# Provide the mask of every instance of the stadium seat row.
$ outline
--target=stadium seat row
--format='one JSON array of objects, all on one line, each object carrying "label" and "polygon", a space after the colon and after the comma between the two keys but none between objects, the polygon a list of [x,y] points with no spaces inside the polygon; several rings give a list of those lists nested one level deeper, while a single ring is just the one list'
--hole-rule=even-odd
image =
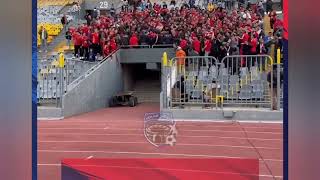
[{"label": "stadium seat row", "polygon": [[80,2],[77,0],[78,1],[74,0],[38,0],[38,5],[39,7],[48,6],[64,6],[68,4],[71,4],[75,2]]},{"label": "stadium seat row", "polygon": [[[46,29],[48,33],[48,37],[47,42],[50,43],[51,43],[55,35],[56,37],[61,31],[63,27],[62,24],[55,24],[45,23],[41,23],[37,25],[37,26],[39,32],[41,26],[45,28]],[[41,45],[41,41],[39,33],[37,36],[37,42],[38,46]]]}]

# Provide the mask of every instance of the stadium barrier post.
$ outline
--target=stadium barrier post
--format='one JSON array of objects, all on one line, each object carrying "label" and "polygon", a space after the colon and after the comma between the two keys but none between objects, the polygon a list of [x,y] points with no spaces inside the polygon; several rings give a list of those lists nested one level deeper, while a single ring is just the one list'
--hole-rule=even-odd
[{"label": "stadium barrier post", "polygon": [[163,108],[167,108],[167,86],[168,88],[167,82],[168,84],[167,80],[168,62],[167,53],[165,52],[163,53],[162,62],[162,71],[161,75],[162,79],[162,83],[160,84],[162,84],[163,98],[162,97],[163,101],[163,106],[166,106]]},{"label": "stadium barrier post", "polygon": [[66,76],[66,92],[67,90],[67,86],[70,82],[70,81],[69,72],[68,74],[69,70],[69,62],[68,64],[69,60],[70,59],[65,59],[67,62],[65,66]]},{"label": "stadium barrier post", "polygon": [[271,105],[271,110],[273,110],[273,105],[274,107],[273,100],[274,102],[273,93],[274,95],[273,88],[274,90],[273,85],[273,74],[274,68],[273,67],[274,63],[273,59],[271,59],[270,64],[271,65],[270,72],[270,80],[271,78],[270,83],[271,90],[270,94],[271,98],[270,97]]},{"label": "stadium barrier post", "polygon": [[59,57],[59,61],[60,77],[60,101],[59,106],[62,107],[62,101],[64,93],[64,72],[65,62],[65,58],[63,52],[60,52]]},{"label": "stadium barrier post", "polygon": [[175,73],[177,72],[177,69],[174,70],[176,71],[173,71],[173,68],[176,68],[176,65],[173,61],[175,60],[173,59],[171,59],[169,65],[170,65],[169,80],[170,80],[169,87],[170,91],[169,92],[169,97],[171,101],[170,103],[170,107],[171,109],[173,104],[172,91],[172,82],[173,84],[172,80],[172,76],[174,72]]},{"label": "stadium barrier post", "polygon": [[280,82],[281,84],[280,79],[280,68],[281,52],[279,47],[277,50],[277,110],[280,110]]},{"label": "stadium barrier post", "polygon": [[[55,69],[54,74],[55,72],[56,81],[57,81],[59,77],[60,80],[60,76],[59,65],[60,64],[56,63],[57,64],[52,67]],[[60,106],[59,105],[58,94],[58,87],[59,89],[57,82],[55,82],[55,86],[56,94],[55,99],[56,97],[56,107]]]}]

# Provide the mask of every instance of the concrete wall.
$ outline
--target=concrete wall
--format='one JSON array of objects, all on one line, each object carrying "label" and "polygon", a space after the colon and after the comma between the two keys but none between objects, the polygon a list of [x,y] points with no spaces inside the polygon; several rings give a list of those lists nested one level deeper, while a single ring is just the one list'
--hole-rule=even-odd
[{"label": "concrete wall", "polygon": [[279,122],[283,122],[283,112],[281,111],[273,111],[266,109],[242,108],[234,108],[214,109],[188,109],[190,108],[182,109],[164,109],[164,108],[160,110],[164,112],[169,112],[173,114],[174,119],[177,121],[199,120],[204,121],[217,121],[226,120],[249,121],[258,121]]},{"label": "concrete wall", "polygon": [[107,60],[100,64],[81,78],[73,83],[68,92],[64,95],[62,105],[62,113],[63,117],[67,117],[84,113],[107,107],[109,98],[119,92],[127,90],[132,90],[134,82],[133,81],[131,69],[129,63],[134,63],[161,62],[163,52],[167,52],[169,58],[174,57],[174,50],[171,48],[157,48],[153,49],[147,48],[149,49],[121,49]]},{"label": "concrete wall", "polygon": [[67,117],[96,110],[107,106],[109,98],[118,92],[123,90],[123,84],[122,69],[120,63],[119,55],[119,51],[102,63],[93,71],[83,79],[72,89],[66,93],[63,99],[63,111],[64,117]]},{"label": "concrete wall", "polygon": [[120,50],[121,54],[121,63],[137,63],[156,62],[161,62],[161,59],[164,52],[167,52],[169,60],[170,59],[176,56],[173,48],[151,48],[153,49],[147,48],[132,48],[130,49],[122,49]]},{"label": "concrete wall", "polygon": [[134,79],[132,75],[133,73],[133,68],[131,68],[129,64],[122,64],[123,77],[124,87],[124,91],[129,91],[133,90],[134,83]]},{"label": "concrete wall", "polygon": [[86,11],[85,5],[86,7],[86,3],[84,2],[80,4],[81,9],[80,12],[80,18],[83,19],[84,19],[85,14],[86,16],[86,12],[85,9]]},{"label": "concrete wall", "polygon": [[85,0],[85,9],[89,10],[93,10],[96,7],[98,9],[104,10],[100,8],[100,2],[107,2],[108,4],[108,5],[107,9],[111,8],[112,4],[114,4],[114,8],[116,8],[116,9],[121,7],[123,3],[122,2],[121,0]]},{"label": "concrete wall", "polygon": [[63,113],[62,108],[55,107],[49,106],[38,106],[37,109],[37,119],[40,120],[56,120],[63,119]]}]

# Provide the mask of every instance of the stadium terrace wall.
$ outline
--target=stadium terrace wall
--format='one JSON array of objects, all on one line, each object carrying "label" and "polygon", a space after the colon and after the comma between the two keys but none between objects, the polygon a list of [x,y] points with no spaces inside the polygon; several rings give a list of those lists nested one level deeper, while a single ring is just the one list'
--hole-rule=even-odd
[{"label": "stadium terrace wall", "polygon": [[65,94],[62,105],[63,113],[64,117],[67,117],[84,113],[93,111],[98,109],[108,107],[108,99],[115,94],[123,90],[123,84],[122,69],[120,63],[120,55],[118,51],[102,63],[93,71],[82,80],[78,84]]},{"label": "stadium terrace wall", "polygon": [[131,48],[129,49],[120,49],[120,55],[121,63],[159,63],[161,62],[161,58],[164,52],[167,52],[168,56],[170,59],[176,56],[173,48]]},{"label": "stadium terrace wall", "polygon": [[[121,7],[123,3],[122,1],[118,0],[85,0],[84,4],[85,4],[84,8],[87,10],[94,10],[92,9],[96,8],[101,10],[110,9],[112,5],[113,4],[115,9],[117,9],[121,8]],[[104,3],[105,2],[107,2],[108,3],[106,7]],[[101,2],[102,4],[99,3]]]},{"label": "stadium terrace wall", "polygon": [[84,6],[86,10],[93,10],[94,8],[98,8],[100,4],[99,5],[100,0],[87,0],[84,2]]}]

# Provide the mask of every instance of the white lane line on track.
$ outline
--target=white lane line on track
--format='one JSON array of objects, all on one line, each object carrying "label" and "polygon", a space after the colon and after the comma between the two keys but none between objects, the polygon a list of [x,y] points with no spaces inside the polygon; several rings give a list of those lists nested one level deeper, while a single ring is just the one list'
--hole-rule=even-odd
[{"label": "white lane line on track", "polygon": [[[263,177],[274,177],[270,175],[258,174],[260,175],[252,174],[240,173],[230,172],[212,171],[195,170],[185,169],[181,169],[163,168],[149,168],[139,167],[121,166],[112,166],[94,165],[74,165],[74,167],[104,167],[113,168],[130,169],[136,169],[153,170],[161,170],[178,171],[188,172],[203,173],[220,174],[231,174],[238,175],[249,176],[258,177],[256,176]],[[61,164],[36,164],[39,166],[61,166]],[[277,178],[282,178],[282,176],[273,176]]]},{"label": "white lane line on track", "polygon": [[93,156],[88,156],[88,157],[84,159],[87,160],[94,158],[93,157]]},{"label": "white lane line on track", "polygon": [[[214,130],[218,128],[238,128],[239,130],[239,126],[216,126],[212,125],[211,127],[206,125],[185,125],[177,124],[178,127],[183,128],[209,128],[206,130]],[[38,125],[38,127],[39,129],[44,128],[57,128],[66,127],[70,126],[71,128],[76,125],[80,125],[78,124],[67,124],[63,123],[58,125],[57,124],[51,125]],[[283,128],[278,128],[260,127],[256,127],[248,126],[250,127],[243,126],[244,128],[249,129],[258,129],[277,130],[283,130]],[[94,124],[94,123],[92,124],[81,124],[84,126],[91,129],[90,125],[94,126],[92,128],[98,128],[102,126],[105,126],[105,123],[98,124]],[[140,129],[138,128],[134,128],[137,127],[143,127],[143,125],[132,126],[133,128],[128,127],[128,125],[124,126],[129,129]],[[124,128],[123,124],[122,126],[113,125],[112,128],[120,128],[118,129]]]},{"label": "white lane line on track", "polygon": [[[62,121],[39,121],[40,125],[42,123],[53,123],[51,124],[58,123],[98,123],[110,123],[110,124],[114,123],[113,121],[107,121],[103,120],[99,121],[88,121],[74,120],[72,121],[68,120],[64,120]],[[233,125],[233,123],[229,120],[224,121],[224,120],[217,121],[203,120],[191,120],[181,121],[181,120],[176,122],[179,124],[180,123],[195,123],[200,122],[204,124],[228,124]],[[272,125],[272,124],[276,125],[283,124],[283,122],[281,121],[253,121],[246,120],[242,121],[235,121],[238,122],[246,124],[257,124],[257,125],[261,124]],[[125,122],[136,123],[143,123],[143,119],[141,120],[119,120],[115,121],[115,123],[120,123],[120,122],[127,123]]]},{"label": "white lane line on track", "polygon": [[[111,151],[84,151],[66,150],[44,150],[38,149],[38,152],[53,153],[90,153],[90,154],[94,153],[113,154],[127,154],[146,155],[151,155],[170,156],[177,156],[190,157],[194,157],[213,158],[218,158],[243,159],[250,159],[247,157],[242,157],[224,156],[205,155],[195,154],[185,154],[167,153],[156,153],[138,152],[129,152]],[[277,159],[263,159],[266,161],[270,161],[283,162],[283,160]],[[259,159],[260,161],[262,160],[260,159]]]},{"label": "white lane line on track", "polygon": [[[78,126],[79,127],[83,126],[89,128],[97,128],[107,126],[103,123],[97,124],[93,122],[89,124],[64,123],[58,124],[49,123],[43,124],[38,124],[38,128],[61,128],[65,127],[70,128],[74,128],[74,126]],[[207,128],[207,130],[213,130],[219,128],[234,128],[238,130],[239,126],[233,125],[229,125],[223,126],[219,125],[205,124],[204,123],[200,125],[198,124],[193,124],[195,125],[190,124],[186,125],[187,124],[181,124],[177,123],[177,127],[178,126],[182,128],[190,128],[195,129],[200,128],[199,130],[203,128]],[[125,123],[123,124],[114,124],[113,123],[112,128],[124,129],[122,128],[133,129],[138,129],[143,127],[142,123],[130,125]],[[283,127],[276,127],[256,126],[250,126],[242,125],[244,128],[249,129],[253,129],[257,131],[261,130],[259,129],[266,130],[283,130]]]},{"label": "white lane line on track", "polygon": [[[238,125],[233,122],[238,122],[241,124],[245,124],[250,126],[254,125],[269,126],[275,125],[273,126],[282,126],[283,123],[273,123],[269,122],[269,123],[260,122],[256,121],[257,122],[247,121],[240,121],[242,122],[236,121],[222,121],[224,122],[218,121],[200,121],[202,122],[196,121],[178,121],[175,123],[179,124],[190,125],[199,124],[214,125],[223,126]],[[66,120],[56,121],[38,121],[38,123],[39,125],[50,124],[50,125],[66,123],[67,124],[83,124],[87,123],[92,124],[121,124],[125,123],[136,124],[143,124],[144,120],[142,119],[140,120],[122,120],[116,121],[108,120],[94,121],[96,120],[88,121],[70,121]]]},{"label": "white lane line on track", "polygon": [[[88,136],[139,136],[144,137],[144,135],[142,134],[133,134],[135,133],[129,134],[111,134],[105,133],[101,134],[89,133],[54,133],[42,132],[38,132],[38,135],[71,135]],[[236,137],[232,136],[207,136],[209,135],[203,136],[204,135],[199,136],[195,136],[183,135],[179,134],[179,137],[197,138],[212,138],[229,139],[238,139],[247,140],[247,138]],[[283,139],[269,138],[248,138],[251,140],[268,141],[283,141]]]},{"label": "white lane line on track", "polygon": [[[215,130],[219,128],[238,128],[235,126],[215,126],[209,127],[204,125],[202,126],[194,125],[196,126],[189,126],[181,125],[177,124],[177,127],[182,128],[191,128],[195,129],[200,128],[206,128],[206,130]],[[74,127],[74,125],[66,124],[61,124],[59,125],[38,125],[38,129],[45,128],[53,128],[66,127]],[[260,129],[269,130],[277,130],[281,131],[284,129],[282,128],[277,128],[259,127],[245,127],[244,125],[244,128],[249,130],[250,129],[254,129],[258,131],[258,133]],[[104,126],[104,124],[99,125],[95,124],[91,126],[94,128],[97,127],[97,128],[102,126],[103,128]],[[119,126],[113,125],[112,128],[122,128],[125,126]],[[90,125],[87,125],[83,124],[83,126],[90,128]],[[140,129],[138,128],[131,128],[134,129]],[[143,127],[141,124],[140,128]],[[132,126],[135,127],[139,127],[137,126]],[[128,127],[127,125],[126,127]]]},{"label": "white lane line on track", "polygon": [[[175,120],[178,124],[179,122],[184,123],[189,123],[187,122],[193,123],[198,122],[205,123],[205,122],[212,123],[210,122],[215,123],[230,123],[231,125],[231,121],[229,120],[214,120],[208,119],[210,120],[206,119],[192,120],[186,120],[176,119]],[[283,121],[281,120],[272,121],[266,120],[259,121],[251,120],[253,121],[249,120],[236,120],[235,122],[250,124],[283,124]]]},{"label": "white lane line on track", "polygon": [[[114,141],[38,141],[38,143],[93,143],[110,144],[149,144],[147,145],[151,144],[146,141],[144,142],[138,141],[124,142]],[[214,147],[219,147],[236,148],[241,148],[250,149],[254,149],[254,147],[250,146],[242,146],[226,145],[222,145],[206,144],[202,144],[184,143],[177,143],[176,146],[197,146]],[[255,147],[259,149],[272,150],[281,150],[280,148],[262,147]]]},{"label": "white lane line on track", "polygon": [[[66,128],[53,127],[49,128],[38,128],[38,130],[101,130],[101,128]],[[243,131],[232,131],[214,130],[180,130],[178,128],[178,131],[182,132],[186,131],[187,132],[217,132],[234,133],[243,133]],[[284,133],[272,132],[265,132],[251,131],[247,131],[247,133],[267,134],[276,134],[281,135]],[[128,131],[126,130],[139,131],[143,131],[143,129],[129,128],[113,128],[109,130],[123,130]]]},{"label": "white lane line on track", "polygon": [[246,121],[245,120],[243,121],[238,121],[236,122],[247,124],[275,124],[276,125],[283,124],[283,121],[282,120],[278,121],[248,121],[250,120]]},{"label": "white lane line on track", "polygon": [[109,126],[105,126],[107,127],[103,128],[104,130],[109,129]]}]

